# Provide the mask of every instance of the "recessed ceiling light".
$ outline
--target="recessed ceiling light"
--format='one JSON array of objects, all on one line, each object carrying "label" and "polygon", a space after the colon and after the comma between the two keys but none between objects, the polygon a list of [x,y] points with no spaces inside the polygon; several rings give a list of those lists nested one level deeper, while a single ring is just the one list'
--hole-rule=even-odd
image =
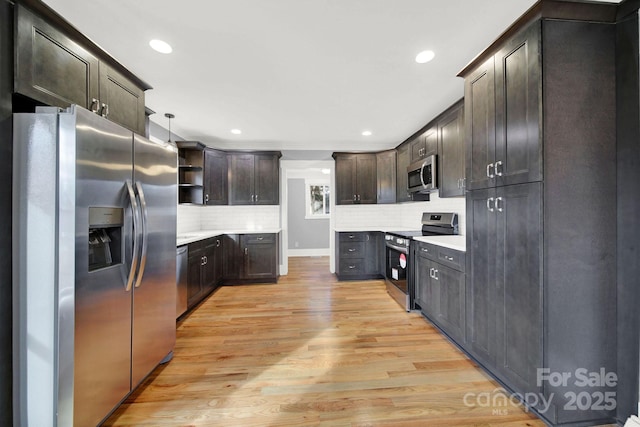
[{"label": "recessed ceiling light", "polygon": [[434,59],[435,55],[436,54],[432,51],[430,50],[426,50],[421,52],[416,56],[415,61],[418,63],[425,63],[429,62]]},{"label": "recessed ceiling light", "polygon": [[160,53],[167,54],[171,53],[172,51],[172,47],[167,43],[161,40],[156,39],[152,39],[149,43],[152,49],[153,49]]},{"label": "recessed ceiling light", "polygon": [[372,132],[368,130],[366,130],[362,132],[362,135],[365,136],[371,136],[372,134]]},{"label": "recessed ceiling light", "polygon": [[231,133],[235,135],[239,135],[243,132],[239,129],[233,129],[232,128]]}]

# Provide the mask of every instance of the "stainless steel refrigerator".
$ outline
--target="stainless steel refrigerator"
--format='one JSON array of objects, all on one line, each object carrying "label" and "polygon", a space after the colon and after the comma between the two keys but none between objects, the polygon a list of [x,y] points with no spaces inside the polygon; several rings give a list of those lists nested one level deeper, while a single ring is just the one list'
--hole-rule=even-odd
[{"label": "stainless steel refrigerator", "polygon": [[14,426],[93,426],[99,423],[162,361],[171,357],[175,342],[176,266],[177,152],[173,145],[152,142],[80,107],[73,106],[63,111],[49,107],[40,108],[33,114],[14,114],[13,248],[14,258]]}]

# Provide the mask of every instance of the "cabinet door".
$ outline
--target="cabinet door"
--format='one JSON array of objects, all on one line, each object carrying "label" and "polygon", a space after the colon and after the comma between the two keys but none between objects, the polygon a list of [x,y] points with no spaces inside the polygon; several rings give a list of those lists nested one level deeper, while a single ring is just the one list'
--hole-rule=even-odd
[{"label": "cabinet door", "polygon": [[249,205],[253,204],[255,199],[254,174],[254,154],[232,154],[229,156],[230,162],[229,187],[229,205]]},{"label": "cabinet door", "polygon": [[424,139],[424,146],[423,157],[427,157],[431,155],[438,155],[438,129],[435,125],[430,128],[425,132],[423,137]]},{"label": "cabinet door", "polygon": [[441,120],[438,125],[439,138],[439,154],[438,161],[439,181],[438,185],[440,197],[452,197],[464,195],[463,181],[464,175],[464,142],[462,134],[462,109],[460,108],[450,113]]},{"label": "cabinet door", "polygon": [[279,204],[279,166],[278,157],[274,155],[255,155],[255,204],[264,205],[275,205]]},{"label": "cabinet door", "polygon": [[409,143],[410,151],[410,164],[418,161],[424,157],[425,147],[425,135],[421,134],[414,139]]},{"label": "cabinet door", "polygon": [[18,3],[16,7],[16,20],[15,81],[14,79],[15,91],[48,105],[63,107],[75,104],[91,110],[93,98],[99,99],[99,60],[71,39]]},{"label": "cabinet door", "polygon": [[219,236],[215,238],[214,259],[214,272],[213,274],[215,286],[219,285],[223,279],[224,252],[223,247],[223,236]]},{"label": "cabinet door", "polygon": [[336,178],[336,204],[354,204],[356,200],[356,155],[341,155],[336,156],[335,160]]},{"label": "cabinet door", "polygon": [[201,277],[203,292],[208,293],[216,286],[216,277],[215,279],[216,267],[215,262],[216,260],[215,255],[216,243],[215,239],[207,239],[206,245],[203,251],[203,260],[202,277]]},{"label": "cabinet door", "polygon": [[378,247],[380,240],[380,233],[375,232],[371,232],[366,234],[365,241],[365,274],[379,274],[379,252]]},{"label": "cabinet door", "polygon": [[407,168],[410,162],[410,153],[408,144],[403,144],[397,148],[396,169],[397,174],[396,185],[396,200],[398,203],[403,202],[410,201],[411,197],[408,191],[408,185]]},{"label": "cabinet door", "polygon": [[228,170],[227,157],[225,153],[215,150],[205,149],[204,155],[204,205],[228,205]]},{"label": "cabinet door", "polygon": [[145,135],[145,102],[144,91],[135,85],[119,73],[104,63],[100,63],[100,92],[99,96],[101,107],[100,113],[108,119],[121,125],[140,135]]},{"label": "cabinet door", "polygon": [[492,57],[465,79],[465,127],[466,167],[467,189],[471,190],[485,188],[494,185],[496,179],[488,177],[494,173],[492,169],[487,167],[494,163],[496,135],[495,102],[494,58]]},{"label": "cabinet door", "polygon": [[[467,344],[470,352],[476,357],[489,366],[495,366],[496,352],[496,312],[497,308],[495,279],[496,245],[495,190],[491,189],[468,191],[466,200],[467,212],[467,249],[469,286],[467,286],[466,310],[467,328]],[[487,203],[493,211],[488,210]]]},{"label": "cabinet door", "polygon": [[361,204],[376,204],[377,200],[377,183],[376,160],[376,154],[360,154],[356,156],[356,169],[357,175],[356,180],[357,198],[357,202]]},{"label": "cabinet door", "polygon": [[542,367],[542,248],[541,244],[542,226],[542,183],[532,183],[498,188],[496,195],[497,241],[496,262],[497,303],[498,370],[517,391],[528,392],[539,392],[536,382],[537,368]]},{"label": "cabinet door", "polygon": [[376,154],[377,184],[377,204],[396,203],[396,150],[390,150]]},{"label": "cabinet door", "polygon": [[236,234],[231,235],[224,235],[222,240],[223,254],[223,278],[229,280],[236,280],[240,278],[240,271],[242,267],[242,258],[240,246],[240,236]]},{"label": "cabinet door", "polygon": [[187,303],[190,308],[195,302],[197,302],[202,292],[201,279],[202,273],[201,271],[203,262],[202,258],[202,254],[199,250],[198,253],[190,254],[188,260],[187,296]]},{"label": "cabinet door", "polygon": [[434,322],[438,322],[439,304],[439,292],[440,294],[439,284],[434,278],[434,272],[437,265],[432,261],[421,256],[417,256],[416,283],[418,303],[426,316]]},{"label": "cabinet door", "polygon": [[495,173],[497,177],[497,185],[508,185],[542,180],[542,155],[540,109],[541,84],[540,39],[541,23],[538,21],[523,32],[516,35],[495,55],[496,129]]},{"label": "cabinet door", "polygon": [[464,342],[465,316],[465,274],[455,270],[436,263],[435,279],[439,286],[439,308],[438,319],[441,326],[450,336],[460,342]]},{"label": "cabinet door", "polygon": [[243,244],[244,256],[244,273],[243,278],[248,279],[268,279],[276,276],[276,245],[271,243],[259,244]]}]

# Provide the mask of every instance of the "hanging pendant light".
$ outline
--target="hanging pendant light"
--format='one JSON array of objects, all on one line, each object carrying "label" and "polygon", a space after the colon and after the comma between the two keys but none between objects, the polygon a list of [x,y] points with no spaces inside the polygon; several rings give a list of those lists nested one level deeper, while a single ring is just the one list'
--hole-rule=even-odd
[{"label": "hanging pendant light", "polygon": [[171,143],[171,119],[175,118],[175,115],[171,113],[165,113],[164,116],[169,119],[168,122],[168,127],[169,135],[168,142]]}]

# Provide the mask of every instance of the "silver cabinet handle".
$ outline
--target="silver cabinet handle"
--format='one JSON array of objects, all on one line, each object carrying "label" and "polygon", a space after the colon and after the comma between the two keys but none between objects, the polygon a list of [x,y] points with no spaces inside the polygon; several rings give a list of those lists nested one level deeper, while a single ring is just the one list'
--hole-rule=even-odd
[{"label": "silver cabinet handle", "polygon": [[355,238],[356,237],[352,234],[348,236],[350,240],[351,239]]},{"label": "silver cabinet handle", "polygon": [[204,260],[204,256],[201,256],[201,266],[204,266],[205,264]]},{"label": "silver cabinet handle", "polygon": [[254,200],[254,196],[252,193],[251,197],[251,201],[253,204]]},{"label": "silver cabinet handle", "polygon": [[103,117],[107,118],[109,114],[109,108],[108,104],[104,103],[102,103],[102,106],[100,114]]},{"label": "silver cabinet handle", "polygon": [[99,99],[93,98],[92,99],[89,110],[92,112],[97,114],[100,108],[100,103]]},{"label": "silver cabinet handle", "polygon": [[495,199],[492,197],[488,199],[487,200],[486,205],[488,210],[491,212],[494,212],[495,208],[494,210],[495,205],[494,203]]},{"label": "silver cabinet handle", "polygon": [[495,165],[493,164],[488,164],[486,168],[486,174],[488,178],[494,178],[495,176],[493,172],[491,172],[492,167],[495,172]]},{"label": "silver cabinet handle", "polygon": [[357,267],[354,265],[349,265],[348,268],[350,269],[354,269]]},{"label": "silver cabinet handle", "polygon": [[246,246],[244,251],[245,255],[248,255],[248,249]]},{"label": "silver cabinet handle", "polygon": [[255,202],[257,203],[259,198],[257,194],[255,196]]},{"label": "silver cabinet handle", "polygon": [[445,260],[446,259],[449,261],[454,261],[454,258],[449,256],[445,256]]},{"label": "silver cabinet handle", "polygon": [[429,276],[432,278],[434,278],[434,268],[430,268],[429,272]]},{"label": "silver cabinet handle", "polygon": [[421,248],[421,251],[427,253],[430,251],[426,248]]},{"label": "silver cabinet handle", "polygon": [[260,241],[264,240],[264,237],[260,236],[256,238],[258,239],[256,240]]},{"label": "silver cabinet handle", "polygon": [[434,269],[434,274],[433,278],[436,280],[439,280],[438,273],[439,271],[436,269]]},{"label": "silver cabinet handle", "polygon": [[207,194],[205,194],[205,203],[208,203],[209,199],[209,195]]},{"label": "silver cabinet handle", "polygon": [[216,247],[220,247],[221,246],[221,242],[218,238],[216,241]]},{"label": "silver cabinet handle", "polygon": [[503,162],[501,161],[497,161],[494,166],[495,174],[497,176],[503,176],[503,172],[502,168]]},{"label": "silver cabinet handle", "polygon": [[495,199],[495,205],[496,209],[498,212],[502,212],[504,211],[505,203],[504,199],[501,197],[499,197]]},{"label": "silver cabinet handle", "polygon": [[350,248],[349,247],[348,252],[354,252],[357,250],[354,248]]},{"label": "silver cabinet handle", "polygon": [[461,189],[459,188],[461,188],[461,179],[458,179],[457,182],[457,188]]}]

